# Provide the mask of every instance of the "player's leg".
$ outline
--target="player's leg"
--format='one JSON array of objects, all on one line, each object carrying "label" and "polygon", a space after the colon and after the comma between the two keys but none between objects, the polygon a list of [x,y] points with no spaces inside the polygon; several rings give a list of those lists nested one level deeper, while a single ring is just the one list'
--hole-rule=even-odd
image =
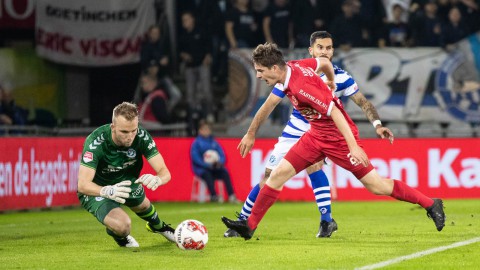
[{"label": "player's leg", "polygon": [[168,224],[167,224],[158,217],[158,214],[153,204],[149,200],[144,194],[134,201],[130,201],[125,204],[130,207],[132,211],[136,213],[136,215],[143,219],[143,220],[147,221],[146,225],[146,229],[151,232],[160,234],[166,238],[169,242],[175,242],[174,235],[174,229]]},{"label": "player's leg", "polygon": [[238,220],[236,221],[223,217],[222,218],[223,223],[229,228],[235,230],[242,237],[246,240],[251,238],[259,223],[268,210],[277,199],[285,182],[296,174],[296,171],[289,161],[282,159],[277,167],[272,172],[266,183],[260,191],[255,204],[252,209],[252,213],[247,220]]},{"label": "player's leg", "polygon": [[240,214],[239,215],[239,219],[248,219],[248,218],[251,214],[251,210],[256,201],[257,198],[261,188],[263,187],[266,181],[270,175],[272,170],[267,168],[266,168],[264,173],[264,177],[262,179],[258,184],[254,186],[248,195],[246,201],[245,201]]},{"label": "player's leg", "polygon": [[427,210],[427,215],[434,220],[437,230],[440,231],[444,227],[445,217],[443,210],[443,200],[430,198],[419,191],[410,187],[401,181],[392,179],[382,178],[376,171],[371,164],[366,167],[351,161],[348,156],[349,152],[348,147],[344,141],[335,144],[334,150],[327,150],[327,155],[333,162],[349,171],[373,194],[390,196],[398,200],[404,201],[420,205]]},{"label": "player's leg", "polygon": [[103,223],[106,227],[107,234],[111,236],[115,240],[119,246],[124,247],[138,247],[139,245],[134,238],[130,236],[131,226],[131,221],[128,215],[124,210],[119,207],[114,207],[116,208],[111,209],[108,214],[104,217]]},{"label": "player's leg", "polygon": [[395,180],[381,177],[374,169],[360,179],[361,183],[371,192],[378,195],[386,195],[394,198],[398,200],[409,202],[413,204],[418,204],[427,210],[427,214],[434,222],[438,231],[443,229],[445,222],[445,215],[443,209],[443,201],[440,199],[432,199],[421,192],[411,187],[399,180]]},{"label": "player's leg", "polygon": [[330,237],[332,233],[338,229],[338,226],[335,221],[332,217],[331,212],[331,195],[329,182],[326,174],[322,171],[322,167],[324,163],[323,160],[310,166],[306,170],[310,179],[317,206],[321,216],[320,221],[319,230],[316,236],[319,237]]},{"label": "player's leg", "polygon": [[96,219],[106,227],[106,231],[116,242],[120,247],[137,247],[139,246],[135,239],[130,235],[131,225],[131,221],[127,213],[121,209],[119,203],[106,198],[83,195],[79,195],[79,199],[83,208],[96,217]]},{"label": "player's leg", "polygon": [[[247,197],[242,207],[240,214],[237,214],[237,220],[247,220],[256,201],[261,188],[263,187],[270,174],[274,168],[278,166],[279,163],[290,149],[298,140],[298,138],[292,138],[280,137],[269,157],[266,163],[266,166],[264,176],[258,184],[253,187]],[[239,236],[237,232],[231,229],[227,229],[225,233],[224,232],[224,237],[237,237]]]},{"label": "player's leg", "polygon": [[324,158],[320,151],[320,148],[311,148],[312,135],[307,132],[289,151],[285,157],[281,160],[279,164],[272,172],[265,185],[260,191],[255,204],[252,209],[252,213],[248,220],[234,221],[224,217],[222,217],[223,223],[229,228],[233,229],[238,232],[241,236],[247,240],[251,238],[260,221],[269,209],[277,199],[286,181],[287,181],[297,173],[316,162]]}]

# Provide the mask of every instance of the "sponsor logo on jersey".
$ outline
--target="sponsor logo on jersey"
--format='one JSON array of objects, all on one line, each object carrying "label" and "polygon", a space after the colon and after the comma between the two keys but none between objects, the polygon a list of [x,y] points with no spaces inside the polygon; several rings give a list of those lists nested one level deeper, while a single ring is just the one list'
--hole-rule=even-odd
[{"label": "sponsor logo on jersey", "polygon": [[120,171],[123,168],[121,167],[117,167],[110,165],[108,165],[106,169],[105,167],[103,170],[104,173],[111,173]]},{"label": "sponsor logo on jersey", "polygon": [[303,95],[305,97],[310,100],[319,105],[325,109],[327,109],[327,105],[317,98],[310,94],[306,92],[302,89],[300,89],[299,94]]},{"label": "sponsor logo on jersey", "polygon": [[97,201],[101,201],[105,199],[106,198],[100,197],[95,197],[96,202]]},{"label": "sponsor logo on jersey", "polygon": [[93,153],[88,151],[86,151],[83,156],[83,160],[85,163],[89,163],[89,162],[93,161]]}]

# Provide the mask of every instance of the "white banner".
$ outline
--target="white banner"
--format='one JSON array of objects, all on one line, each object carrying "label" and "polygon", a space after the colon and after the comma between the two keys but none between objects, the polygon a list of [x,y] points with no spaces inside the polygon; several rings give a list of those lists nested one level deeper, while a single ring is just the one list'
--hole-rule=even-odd
[{"label": "white banner", "polygon": [[155,21],[154,7],[153,0],[91,0],[75,1],[53,0],[38,0],[36,10],[36,50],[38,55],[56,62],[75,65],[90,66],[106,66],[138,62],[141,42],[147,30]]},{"label": "white banner", "polygon": [[[456,44],[456,50],[448,53],[440,48],[360,48],[351,50],[347,53],[338,52],[333,59],[334,64],[348,71],[357,83],[361,92],[368,98],[377,109],[382,120],[396,122],[476,123],[480,123],[480,33],[476,33]],[[232,105],[226,106],[231,122],[241,121],[251,114],[251,100],[260,100],[253,110],[258,109],[272,89],[261,81],[255,79],[255,72],[249,59],[252,49],[244,49],[230,52],[230,68],[234,69],[237,77],[244,76],[230,82],[229,94]],[[353,120],[366,120],[365,115],[358,106],[347,98],[342,98],[345,108]],[[307,49],[298,49],[284,52],[286,60],[306,58],[310,57]],[[248,82],[247,87],[238,82]]]}]

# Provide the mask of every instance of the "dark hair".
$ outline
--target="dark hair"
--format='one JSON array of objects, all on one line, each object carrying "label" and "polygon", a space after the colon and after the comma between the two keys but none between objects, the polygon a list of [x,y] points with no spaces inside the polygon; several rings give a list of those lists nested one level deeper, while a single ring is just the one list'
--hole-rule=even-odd
[{"label": "dark hair", "polygon": [[278,46],[274,43],[270,43],[266,42],[268,43],[258,45],[253,51],[252,55],[252,59],[254,63],[259,64],[268,68],[270,68],[275,65],[282,67],[286,65],[283,56],[282,52],[279,50]]},{"label": "dark hair", "polygon": [[315,42],[318,39],[322,39],[329,38],[333,40],[332,35],[326,31],[315,31],[317,32],[313,32],[310,37],[310,45],[312,46]]}]

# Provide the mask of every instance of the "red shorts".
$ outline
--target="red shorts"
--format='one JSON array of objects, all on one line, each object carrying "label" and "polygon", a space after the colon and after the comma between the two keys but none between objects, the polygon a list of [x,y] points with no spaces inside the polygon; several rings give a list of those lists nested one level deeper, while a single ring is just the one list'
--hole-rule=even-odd
[{"label": "red shorts", "polygon": [[[348,145],[344,139],[336,141],[330,141],[316,137],[310,128],[288,152],[284,158],[291,163],[297,173],[314,164],[322,160],[326,157],[330,159],[336,164],[349,171],[358,179],[360,179],[372,170],[374,169],[370,162],[366,168],[361,164],[354,165],[350,162]],[[358,145],[363,148],[358,139],[356,138]]]}]

